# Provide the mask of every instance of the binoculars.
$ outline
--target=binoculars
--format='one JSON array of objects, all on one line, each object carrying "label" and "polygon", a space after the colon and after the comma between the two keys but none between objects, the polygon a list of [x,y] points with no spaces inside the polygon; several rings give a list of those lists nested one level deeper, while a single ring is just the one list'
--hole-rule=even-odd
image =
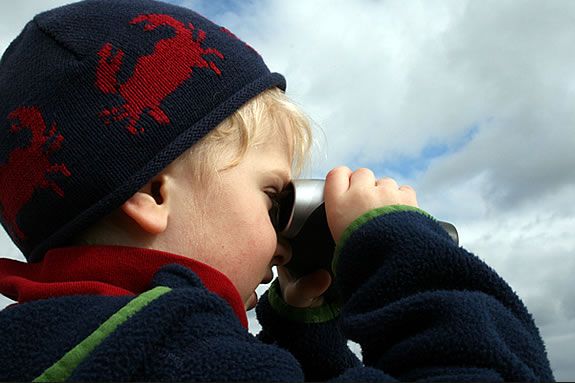
[{"label": "binoculars", "polygon": [[[279,236],[288,240],[292,248],[292,258],[285,266],[295,278],[300,277],[321,268],[331,272],[331,265],[335,248],[335,244],[328,227],[324,203],[324,191],[325,179],[298,179],[291,182],[277,197],[270,212],[270,217]],[[454,225],[441,221],[437,221],[447,232],[457,245],[459,240],[457,231]]]}]

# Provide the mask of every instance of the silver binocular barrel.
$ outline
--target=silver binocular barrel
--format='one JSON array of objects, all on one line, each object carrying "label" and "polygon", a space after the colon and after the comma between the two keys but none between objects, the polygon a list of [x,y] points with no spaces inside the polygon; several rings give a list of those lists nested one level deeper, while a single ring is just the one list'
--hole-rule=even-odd
[{"label": "silver binocular barrel", "polygon": [[[322,268],[331,271],[331,264],[335,247],[327,222],[324,204],[324,193],[325,179],[299,179],[291,182],[278,200],[279,208],[275,211],[272,219],[280,236],[285,238],[290,242],[292,249],[292,258],[286,266],[294,277],[298,277]],[[459,240],[458,233],[454,225],[442,221],[438,221],[457,245]]]}]

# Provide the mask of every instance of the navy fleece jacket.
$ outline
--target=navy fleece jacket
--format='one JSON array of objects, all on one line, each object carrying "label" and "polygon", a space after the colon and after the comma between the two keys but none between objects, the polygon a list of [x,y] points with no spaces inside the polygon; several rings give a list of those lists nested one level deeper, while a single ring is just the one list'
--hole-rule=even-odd
[{"label": "navy fleece jacket", "polygon": [[[551,381],[553,377],[540,335],[529,313],[507,284],[477,257],[456,246],[436,222],[420,212],[384,209],[371,212],[354,223],[337,249],[336,287],[342,306],[340,315],[324,320],[299,320],[307,316],[277,304],[276,285],[258,302],[257,313],[263,329],[258,337],[249,335],[227,301],[206,289],[194,272],[180,265],[165,265],[153,279],[149,291],[137,297],[81,295],[54,297],[11,306],[0,312],[0,380],[30,380],[40,377],[50,380],[55,376],[78,381],[185,381],[290,381],[335,379],[341,381],[426,380],[484,381],[488,380]],[[346,346],[347,338],[359,342],[363,352],[362,363]],[[58,360],[62,361],[45,374]]]}]

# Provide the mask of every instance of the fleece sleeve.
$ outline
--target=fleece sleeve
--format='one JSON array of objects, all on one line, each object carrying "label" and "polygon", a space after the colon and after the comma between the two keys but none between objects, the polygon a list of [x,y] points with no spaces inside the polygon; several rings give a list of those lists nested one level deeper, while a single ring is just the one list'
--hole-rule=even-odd
[{"label": "fleece sleeve", "polygon": [[362,365],[359,360],[347,345],[347,340],[342,334],[339,322],[339,310],[329,304],[313,309],[307,309],[289,308],[280,298],[279,285],[276,280],[260,300],[256,309],[259,322],[262,326],[262,331],[258,334],[258,338],[265,343],[273,344],[290,352],[299,362],[304,373],[306,381],[324,381],[339,375],[347,369]]},{"label": "fleece sleeve", "polygon": [[[443,229],[430,217],[417,211],[395,207],[390,211],[384,209],[361,218],[344,236],[346,240],[337,246],[336,283],[344,302],[341,317],[341,328],[345,336],[362,346],[364,366],[382,371],[399,380],[482,381],[486,380],[535,381],[552,381],[553,377],[540,334],[525,306],[504,280],[476,256],[457,246]],[[352,380],[359,370],[353,368],[341,377]]]}]

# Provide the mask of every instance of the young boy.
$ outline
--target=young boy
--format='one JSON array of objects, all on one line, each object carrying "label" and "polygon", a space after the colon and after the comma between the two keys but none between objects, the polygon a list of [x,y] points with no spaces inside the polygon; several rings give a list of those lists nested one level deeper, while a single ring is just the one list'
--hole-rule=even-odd
[{"label": "young boy", "polygon": [[[414,190],[387,178],[378,180],[368,169],[335,168],[327,175],[325,193],[328,224],[337,245],[334,263],[334,294],[323,296],[332,283],[331,273],[320,270],[295,281],[283,267],[292,257],[289,243],[277,237],[269,214],[274,196],[286,186],[305,158],[311,138],[305,117],[284,97],[285,81],[281,75],[269,72],[258,53],[225,29],[188,10],[150,0],[87,0],[40,14],[33,19],[6,51],[0,63],[0,206],[2,224],[29,262],[0,261],[0,292],[18,302],[0,312],[0,380],[210,381],[387,380],[553,380],[542,340],[527,310],[505,282],[480,260],[455,245],[439,224],[418,208]],[[245,309],[255,307],[263,329],[257,338],[248,333]],[[254,291],[259,284],[271,282],[273,266],[278,266],[279,278],[258,303]],[[363,362],[347,348],[347,338],[362,344]]]}]

